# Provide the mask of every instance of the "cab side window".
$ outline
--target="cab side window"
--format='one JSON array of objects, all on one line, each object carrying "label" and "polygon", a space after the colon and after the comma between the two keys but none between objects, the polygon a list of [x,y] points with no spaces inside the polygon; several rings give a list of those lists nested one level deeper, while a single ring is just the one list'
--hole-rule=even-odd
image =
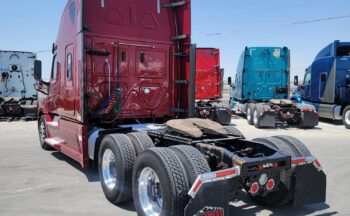
[{"label": "cab side window", "polygon": [[308,71],[305,75],[304,81],[304,85],[307,85],[311,83],[311,73],[309,72]]},{"label": "cab side window", "polygon": [[57,78],[57,57],[58,56],[54,55],[52,64],[51,75],[51,80],[56,80]]},{"label": "cab side window", "polygon": [[75,24],[76,14],[76,9],[75,4],[73,1],[69,6],[69,10],[70,18],[73,24],[74,22]]},{"label": "cab side window", "polygon": [[66,68],[67,68],[66,75],[67,73],[66,77],[67,75],[67,81],[72,81],[72,55],[73,54],[69,53],[67,55],[66,65],[67,63]]}]

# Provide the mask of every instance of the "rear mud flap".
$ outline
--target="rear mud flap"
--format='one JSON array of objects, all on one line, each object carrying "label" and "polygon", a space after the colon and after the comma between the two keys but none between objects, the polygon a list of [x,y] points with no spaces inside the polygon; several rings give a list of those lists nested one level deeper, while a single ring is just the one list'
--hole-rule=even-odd
[{"label": "rear mud flap", "polygon": [[326,201],[326,175],[322,170],[320,171],[312,164],[308,164],[295,167],[295,186],[293,207],[299,207],[303,205],[308,204],[321,203]]},{"label": "rear mud flap", "polygon": [[240,184],[240,176],[224,180],[209,182],[203,185],[198,191],[195,197],[191,198],[188,204],[185,209],[185,216],[205,216],[209,215],[222,216],[230,216],[229,209],[229,202],[233,200],[239,188]]},{"label": "rear mud flap", "polygon": [[300,127],[314,127],[318,125],[319,121],[319,115],[318,117],[317,113],[311,112],[302,112],[300,116]]},{"label": "rear mud flap", "polygon": [[215,107],[217,108],[215,109],[217,122],[223,125],[227,125],[231,124],[231,120],[232,116],[231,112],[226,108]]},{"label": "rear mud flap", "polygon": [[268,112],[261,115],[260,120],[260,126],[263,127],[275,127],[276,121],[275,112]]}]

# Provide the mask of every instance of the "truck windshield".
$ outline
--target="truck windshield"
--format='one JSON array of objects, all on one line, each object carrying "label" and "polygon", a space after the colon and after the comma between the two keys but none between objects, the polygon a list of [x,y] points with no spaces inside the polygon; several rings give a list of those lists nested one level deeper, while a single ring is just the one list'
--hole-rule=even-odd
[{"label": "truck windshield", "polygon": [[341,46],[337,48],[337,56],[350,56],[350,46]]},{"label": "truck windshield", "polygon": [[286,63],[283,58],[276,58],[272,56],[259,56],[254,58],[253,57],[252,65],[252,69],[255,70],[278,70],[282,69],[282,70],[286,68]]},{"label": "truck windshield", "polygon": [[288,58],[285,54],[284,51],[279,48],[252,48],[248,51],[250,52],[248,59],[247,57],[247,65],[250,69],[255,71],[264,70],[269,70],[273,71],[278,70],[284,70],[286,69],[288,65],[287,64]]}]

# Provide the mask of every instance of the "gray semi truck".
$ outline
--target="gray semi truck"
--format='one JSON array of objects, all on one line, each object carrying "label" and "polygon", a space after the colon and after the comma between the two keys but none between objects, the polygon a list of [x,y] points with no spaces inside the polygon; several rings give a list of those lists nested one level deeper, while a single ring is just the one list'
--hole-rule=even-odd
[{"label": "gray semi truck", "polygon": [[36,59],[36,54],[31,52],[9,51],[0,51],[0,118],[6,118],[23,117],[27,119],[30,118],[36,118],[38,102],[38,94],[35,88],[36,82],[34,78],[34,62]]}]

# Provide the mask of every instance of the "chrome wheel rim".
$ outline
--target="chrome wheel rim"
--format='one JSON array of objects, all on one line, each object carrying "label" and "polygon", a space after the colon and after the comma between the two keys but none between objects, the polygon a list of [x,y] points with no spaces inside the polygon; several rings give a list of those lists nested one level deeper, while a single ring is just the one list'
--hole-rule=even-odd
[{"label": "chrome wheel rim", "polygon": [[348,110],[345,114],[345,121],[347,125],[350,125],[350,110]]},{"label": "chrome wheel rim", "polygon": [[159,178],[156,173],[152,168],[147,167],[142,170],[142,171],[138,179],[138,191],[140,203],[143,210],[146,215],[154,216],[158,216],[161,213],[163,205],[163,198],[161,185],[159,179]]},{"label": "chrome wheel rim", "polygon": [[257,124],[258,122],[258,113],[256,109],[254,112],[254,124]]},{"label": "chrome wheel rim", "polygon": [[116,163],[115,156],[111,149],[106,149],[103,155],[102,168],[103,179],[104,183],[109,190],[111,190],[115,188],[117,180],[117,176]]},{"label": "chrome wheel rim", "polygon": [[43,144],[44,143],[46,138],[45,131],[45,123],[42,121],[41,120],[39,127],[39,136],[40,142]]},{"label": "chrome wheel rim", "polygon": [[249,107],[247,110],[247,120],[250,121],[251,121],[251,110]]}]

